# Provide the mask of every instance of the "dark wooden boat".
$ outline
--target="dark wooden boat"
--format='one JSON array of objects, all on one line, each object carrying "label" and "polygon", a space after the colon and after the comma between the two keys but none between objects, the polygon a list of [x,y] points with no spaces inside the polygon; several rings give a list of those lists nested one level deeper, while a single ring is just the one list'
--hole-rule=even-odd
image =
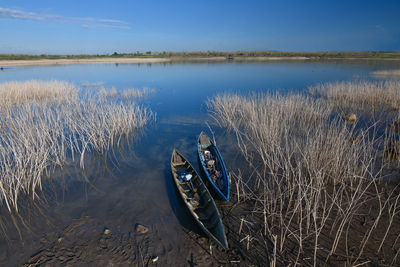
[{"label": "dark wooden boat", "polygon": [[220,214],[212,197],[201,178],[191,164],[175,149],[172,151],[171,166],[173,180],[181,198],[200,227],[207,235],[210,238],[223,248],[227,249],[228,245],[223,225]]},{"label": "dark wooden boat", "polygon": [[229,178],[225,164],[219,151],[217,148],[207,135],[203,132],[199,135],[198,142],[198,157],[199,163],[208,183],[212,189],[221,199],[225,201],[229,201],[230,195],[230,185]]}]

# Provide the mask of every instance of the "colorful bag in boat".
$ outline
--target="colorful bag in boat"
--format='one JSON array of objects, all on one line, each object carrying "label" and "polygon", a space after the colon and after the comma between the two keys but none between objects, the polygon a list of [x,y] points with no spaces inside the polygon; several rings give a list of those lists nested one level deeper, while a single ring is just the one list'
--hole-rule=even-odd
[{"label": "colorful bag in boat", "polygon": [[192,176],[192,174],[191,173],[186,171],[187,170],[178,170],[177,172],[179,181],[182,182],[186,182],[190,180],[191,180]]}]

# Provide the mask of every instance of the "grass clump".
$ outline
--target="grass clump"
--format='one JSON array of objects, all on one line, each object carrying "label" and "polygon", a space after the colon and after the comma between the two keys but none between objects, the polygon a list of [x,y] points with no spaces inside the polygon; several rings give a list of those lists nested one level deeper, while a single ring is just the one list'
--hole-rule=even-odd
[{"label": "grass clump", "polygon": [[343,265],[358,265],[367,262],[397,264],[400,247],[400,202],[399,186],[385,183],[386,168],[390,163],[382,158],[384,144],[394,135],[382,135],[377,122],[367,125],[355,123],[351,125],[344,122],[339,111],[356,108],[360,112],[370,113],[373,104],[382,116],[375,120],[385,120],[384,114],[390,110],[387,106],[400,101],[400,94],[395,91],[400,83],[390,82],[381,83],[367,82],[344,82],[317,86],[319,98],[298,94],[281,95],[261,94],[245,97],[233,94],[218,95],[209,100],[208,107],[211,115],[218,124],[232,133],[246,166],[233,174],[236,201],[247,203],[251,210],[238,221],[239,241],[247,240],[247,248],[253,244],[254,248],[247,252],[260,264],[266,261],[271,265]]},{"label": "grass clump", "polygon": [[70,83],[55,81],[48,82],[38,81],[29,81],[25,82],[11,82],[0,84],[0,94],[9,95],[8,99],[0,102],[0,199],[10,211],[14,210],[18,211],[18,198],[22,194],[35,198],[44,175],[49,176],[55,167],[62,167],[70,160],[79,160],[81,168],[84,168],[84,158],[88,151],[95,151],[99,153],[104,153],[120,142],[122,138],[130,137],[154,118],[153,113],[149,110],[138,105],[135,99],[110,99],[97,92],[83,92]]}]

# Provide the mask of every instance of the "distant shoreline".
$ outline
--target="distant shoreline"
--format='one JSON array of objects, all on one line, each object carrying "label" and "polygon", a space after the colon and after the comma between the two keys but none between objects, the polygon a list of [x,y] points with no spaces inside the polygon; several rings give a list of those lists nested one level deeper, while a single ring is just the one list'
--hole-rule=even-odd
[{"label": "distant shoreline", "polygon": [[88,64],[111,63],[154,63],[169,62],[170,60],[166,58],[92,58],[90,59],[48,59],[16,60],[0,60],[0,67],[19,66],[42,65],[59,65],[80,64]]},{"label": "distant shoreline", "polygon": [[138,63],[161,63],[184,62],[204,62],[208,61],[219,62],[257,62],[280,61],[313,61],[336,60],[390,60],[399,61],[400,58],[392,58],[348,57],[339,58],[335,57],[317,57],[295,56],[265,56],[243,57],[232,57],[232,58],[221,56],[216,56],[214,57],[149,57],[131,58],[121,57],[103,58],[59,59],[27,59],[21,60],[17,59],[9,60],[0,60],[0,67],[24,66],[43,65],[59,65],[82,64],[98,64],[107,63],[111,64]]}]

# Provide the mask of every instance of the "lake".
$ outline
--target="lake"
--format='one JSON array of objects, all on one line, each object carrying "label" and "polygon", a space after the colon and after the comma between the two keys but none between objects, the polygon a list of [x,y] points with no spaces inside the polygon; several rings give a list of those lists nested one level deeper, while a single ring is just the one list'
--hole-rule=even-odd
[{"label": "lake", "polygon": [[[38,206],[30,202],[24,203],[21,213],[24,219],[17,218],[23,241],[2,208],[2,217],[7,235],[1,241],[0,265],[21,265],[39,252],[66,243],[64,249],[71,248],[88,252],[87,257],[102,254],[123,258],[127,252],[137,253],[136,248],[126,249],[117,244],[141,244],[139,253],[151,257],[158,255],[160,264],[184,264],[192,252],[184,246],[190,242],[188,230],[198,232],[177,198],[172,183],[170,171],[170,158],[173,147],[184,153],[197,169],[196,148],[197,137],[202,130],[210,133],[208,125],[213,125],[207,113],[206,100],[218,93],[233,92],[245,95],[250,92],[300,92],[319,83],[360,79],[376,79],[369,74],[377,70],[400,69],[400,61],[360,61],[288,62],[281,61],[264,63],[197,63],[109,64],[43,66],[15,67],[0,71],[0,82],[32,80],[62,80],[71,82],[82,88],[92,84],[102,84],[106,89],[153,88],[154,92],[141,103],[157,114],[156,121],[150,124],[131,142],[114,151],[108,159],[95,155],[87,156],[84,174],[78,169],[70,167],[50,175],[51,181],[46,184]],[[237,159],[235,151],[223,130],[211,126],[229,171],[236,171]],[[138,223],[148,226],[151,234],[142,239],[134,234],[134,226]],[[110,246],[102,252],[91,251],[93,247],[105,243]],[[103,229],[110,229],[112,237],[102,238]],[[130,259],[139,262],[140,258]],[[48,258],[57,257],[55,253]]]}]

